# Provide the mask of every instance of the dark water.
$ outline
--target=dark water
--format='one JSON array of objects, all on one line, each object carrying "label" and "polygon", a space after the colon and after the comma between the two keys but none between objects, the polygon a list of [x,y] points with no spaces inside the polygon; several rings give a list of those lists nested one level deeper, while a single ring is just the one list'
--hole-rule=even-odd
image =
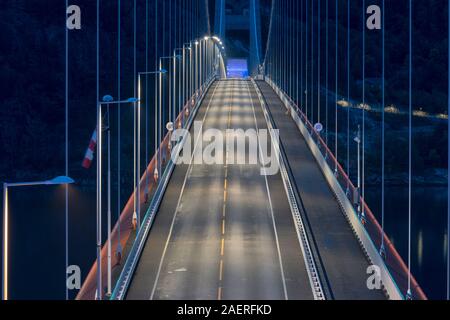
[{"label": "dark water", "polygon": [[[413,187],[412,194],[412,235],[411,239],[412,255],[411,259],[412,272],[424,291],[430,299],[444,299],[446,295],[446,270],[447,248],[447,187]],[[386,187],[385,230],[399,252],[407,264],[408,244],[408,187]],[[366,195],[367,201],[380,222],[381,220],[381,188],[368,188]]]},{"label": "dark water", "polygon": [[[31,187],[9,190],[10,242],[10,258],[9,293],[10,299],[65,299],[65,194],[64,187],[44,186],[46,187]],[[70,185],[69,240],[69,265],[74,264],[80,266],[83,278],[85,277],[95,259],[95,226],[96,221],[95,212],[95,193],[84,192]],[[74,297],[77,292],[70,292],[70,298]]]},{"label": "dark water", "polygon": [[[9,206],[10,210],[10,299],[65,299],[65,274],[64,187],[33,187],[10,190]],[[445,298],[446,282],[446,233],[447,187],[413,187],[412,268],[413,273],[430,299],[441,299]],[[95,259],[95,190],[87,189],[82,190],[75,186],[70,186],[70,202],[69,233],[70,237],[69,256],[69,264],[75,264],[80,266],[83,278],[85,277]],[[386,187],[386,231],[405,261],[407,257],[408,211],[408,198],[407,187]],[[379,219],[381,195],[379,188],[367,188],[367,201]],[[71,292],[71,299],[77,292]]]}]

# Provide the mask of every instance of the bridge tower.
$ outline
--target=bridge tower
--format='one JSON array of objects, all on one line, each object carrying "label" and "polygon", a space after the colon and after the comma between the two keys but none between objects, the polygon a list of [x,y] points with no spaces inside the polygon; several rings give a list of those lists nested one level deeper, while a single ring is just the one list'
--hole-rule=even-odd
[{"label": "bridge tower", "polygon": [[214,31],[220,38],[224,40],[227,48],[227,53],[228,59],[237,58],[246,59],[248,64],[248,71],[250,75],[255,74],[259,65],[262,61],[261,46],[260,8],[260,0],[215,0],[215,10]]}]

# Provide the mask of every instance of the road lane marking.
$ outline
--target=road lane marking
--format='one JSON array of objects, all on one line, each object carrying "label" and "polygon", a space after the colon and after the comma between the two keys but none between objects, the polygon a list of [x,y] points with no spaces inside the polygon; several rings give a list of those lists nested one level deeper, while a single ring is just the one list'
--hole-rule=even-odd
[{"label": "road lane marking", "polygon": [[[224,264],[223,260],[225,243],[225,228],[226,206],[227,199],[228,169],[228,164],[229,152],[227,149],[226,154],[226,159],[224,167],[225,171],[224,184],[223,207],[222,212],[222,234],[220,254],[221,257],[219,265],[219,279],[218,296],[218,300],[222,300],[222,290],[223,274]],[[230,128],[231,118],[231,112],[232,106],[231,108],[232,100],[232,89],[231,92],[231,96],[230,100],[229,107],[228,121],[227,128]]]},{"label": "road lane marking", "polygon": [[[199,142],[200,141],[201,133],[199,133],[196,140],[194,148],[194,152],[192,154],[186,176],[185,176],[181,190],[179,196],[177,204],[171,224],[168,236],[166,241],[161,259],[159,264],[157,273],[154,284],[149,300],[153,300],[154,294],[155,294],[160,275],[163,263],[172,234],[175,222],[180,206],[182,202],[182,198],[187,181],[190,174],[189,173],[192,167],[193,161],[192,161]],[[201,123],[204,124],[210,108],[212,102],[213,102],[216,91],[221,85],[220,81],[215,87]]]},{"label": "road lane marking", "polygon": [[222,298],[222,287],[219,287],[218,290],[218,300],[221,300]]},{"label": "road lane marking", "polygon": [[[284,271],[280,248],[278,235],[277,231],[276,226],[272,203],[270,190],[268,182],[267,175],[264,175],[266,188],[267,191],[270,210],[272,221],[277,250],[278,252],[278,257],[280,268],[282,282],[285,300],[288,300],[288,296]],[[250,99],[253,112],[254,120],[257,132],[259,131],[256,116],[253,100],[249,86],[246,80],[246,85],[248,94]],[[260,155],[261,158],[263,159],[261,148],[260,141],[258,140]],[[265,170],[265,166],[261,167]]]},{"label": "road lane marking", "polygon": [[219,271],[220,269],[219,274],[219,280],[222,281],[223,279],[223,261],[221,258],[220,263]]}]

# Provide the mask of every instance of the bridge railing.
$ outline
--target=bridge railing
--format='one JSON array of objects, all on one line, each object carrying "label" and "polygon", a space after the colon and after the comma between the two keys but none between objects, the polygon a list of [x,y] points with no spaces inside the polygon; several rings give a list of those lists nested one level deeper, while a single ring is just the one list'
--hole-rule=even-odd
[{"label": "bridge railing", "polygon": [[[266,82],[276,91],[282,101],[289,106],[295,111],[295,115],[303,124],[307,129],[310,136],[314,141],[318,149],[325,160],[330,170],[334,172],[335,177],[339,184],[349,203],[351,203],[353,208],[352,212],[354,220],[358,220],[370,239],[381,261],[383,261],[388,270],[389,274],[402,297],[404,299],[407,293],[409,272],[408,268],[400,255],[387,235],[382,229],[379,223],[362,196],[361,198],[358,191],[339,162],[322,137],[316,130],[305,114],[291,98],[288,94],[281,89],[269,78],[265,77]],[[413,299],[427,300],[427,298],[425,294],[414,277],[411,274],[411,291]],[[358,214],[358,209],[359,203],[364,210],[360,210],[365,214]],[[384,253],[381,249],[383,243]],[[354,200],[358,198],[359,197],[359,202]]]}]

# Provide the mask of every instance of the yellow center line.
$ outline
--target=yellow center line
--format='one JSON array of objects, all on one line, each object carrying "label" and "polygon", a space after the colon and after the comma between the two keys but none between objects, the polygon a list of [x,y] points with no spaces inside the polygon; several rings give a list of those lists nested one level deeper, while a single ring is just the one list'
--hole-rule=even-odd
[{"label": "yellow center line", "polygon": [[218,290],[218,300],[221,300],[222,296],[222,287],[219,287]]},{"label": "yellow center line", "polygon": [[[228,164],[229,152],[227,149],[226,154],[226,159],[224,167],[225,171],[224,186],[223,202],[222,221],[222,234],[220,254],[222,258],[221,257],[219,268],[219,281],[220,283],[218,289],[218,293],[217,299],[220,300],[222,299],[222,288],[223,274],[224,264],[223,260],[225,243],[225,225],[227,195],[228,181]],[[231,126],[231,115],[232,107],[230,103],[229,107],[228,120],[228,128],[232,127]]]},{"label": "yellow center line", "polygon": [[223,277],[223,260],[220,260],[220,267],[219,276],[219,280],[222,281]]}]

